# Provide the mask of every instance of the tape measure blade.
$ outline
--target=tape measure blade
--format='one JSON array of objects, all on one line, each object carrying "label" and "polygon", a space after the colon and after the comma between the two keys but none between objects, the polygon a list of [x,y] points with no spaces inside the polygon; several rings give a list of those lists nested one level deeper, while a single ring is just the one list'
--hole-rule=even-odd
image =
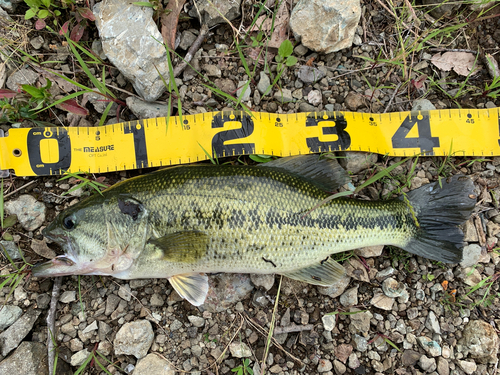
[{"label": "tape measure blade", "polygon": [[[0,178],[4,178],[9,177],[10,173],[9,169],[5,170],[0,169]],[[4,138],[5,136],[4,132],[1,128],[0,130],[0,138]],[[1,152],[0,154],[1,156]]]}]

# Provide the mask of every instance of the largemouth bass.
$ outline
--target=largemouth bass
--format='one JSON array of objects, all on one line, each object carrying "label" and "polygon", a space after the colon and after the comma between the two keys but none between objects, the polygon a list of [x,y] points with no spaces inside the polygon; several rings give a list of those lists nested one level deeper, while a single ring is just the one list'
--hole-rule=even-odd
[{"label": "largemouth bass", "polygon": [[180,166],[129,179],[116,185],[65,210],[43,231],[44,235],[62,246],[66,254],[33,267],[33,276],[92,275],[109,275],[122,279],[151,278],[167,278],[178,294],[197,306],[204,302],[208,289],[207,273],[220,272],[243,273],[274,273],[318,285],[331,285],[344,275],[343,267],[330,258],[331,254],[373,245],[393,245],[415,254],[443,262],[459,262],[462,258],[463,234],[458,226],[467,219],[476,202],[473,183],[469,178],[456,176],[445,182],[428,184],[397,199],[388,201],[368,201],[342,198],[325,202],[333,188],[346,183],[346,172],[335,162],[310,155],[281,159],[259,166]]}]

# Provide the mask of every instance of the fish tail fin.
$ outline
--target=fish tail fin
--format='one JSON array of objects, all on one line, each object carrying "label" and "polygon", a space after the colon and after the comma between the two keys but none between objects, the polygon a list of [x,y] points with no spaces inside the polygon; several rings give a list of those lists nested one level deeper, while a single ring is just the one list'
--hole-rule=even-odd
[{"label": "fish tail fin", "polygon": [[459,227],[468,219],[476,202],[476,195],[474,191],[474,184],[470,178],[462,175],[457,175],[447,180],[443,179],[439,182],[432,183],[412,191],[400,198],[407,202],[418,229],[415,235],[403,248],[409,252],[433,260],[449,263],[459,263],[463,257],[463,232]]}]

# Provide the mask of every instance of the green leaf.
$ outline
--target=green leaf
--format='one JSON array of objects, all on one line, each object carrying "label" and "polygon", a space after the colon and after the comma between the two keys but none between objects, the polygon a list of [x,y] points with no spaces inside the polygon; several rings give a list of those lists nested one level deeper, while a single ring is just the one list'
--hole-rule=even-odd
[{"label": "green leaf", "polygon": [[5,232],[2,234],[2,238],[7,241],[13,241],[13,237],[9,232]]},{"label": "green leaf", "polygon": [[24,1],[30,8],[34,8],[36,10],[38,9],[40,5],[42,5],[41,1],[39,0],[24,0]]},{"label": "green leaf", "polygon": [[9,216],[3,220],[3,224],[2,227],[3,229],[8,228],[14,226],[17,222],[17,215],[13,214]]},{"label": "green leaf", "polygon": [[54,12],[55,16],[60,16],[61,14],[62,13],[58,10],[55,10]]},{"label": "green leaf", "polygon": [[265,155],[249,155],[250,159],[256,162],[261,163],[265,163],[273,160],[272,157],[273,156]]},{"label": "green leaf", "polygon": [[288,40],[286,40],[282,42],[278,50],[278,54],[283,57],[287,57],[291,55],[293,51],[293,47],[292,43]]},{"label": "green leaf", "polygon": [[22,89],[34,98],[41,99],[44,97],[44,96],[41,90],[33,86],[29,85],[22,85]]},{"label": "green leaf", "polygon": [[42,19],[47,18],[49,15],[50,14],[48,10],[42,9],[38,11],[38,17]]},{"label": "green leaf", "polygon": [[154,6],[154,5],[148,2],[133,2],[133,5],[142,6],[153,8]]},{"label": "green leaf", "polygon": [[43,88],[44,91],[46,91],[50,89],[52,85],[52,82],[47,78],[46,80],[47,82],[45,86]]},{"label": "green leaf", "polygon": [[43,5],[48,8],[49,8],[51,4],[51,0],[42,0]]},{"label": "green leaf", "polygon": [[286,60],[285,64],[289,67],[294,66],[297,62],[298,61],[296,57],[294,56],[289,56]]},{"label": "green leaf", "polygon": [[33,18],[36,14],[37,10],[31,8],[27,10],[25,14],[25,19],[27,20]]}]

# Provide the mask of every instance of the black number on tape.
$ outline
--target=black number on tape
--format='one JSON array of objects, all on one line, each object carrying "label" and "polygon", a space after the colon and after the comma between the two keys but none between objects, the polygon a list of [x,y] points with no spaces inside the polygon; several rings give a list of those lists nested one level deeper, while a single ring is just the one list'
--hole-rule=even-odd
[{"label": "black number on tape", "polygon": [[143,121],[137,121],[125,125],[124,130],[124,134],[133,134],[134,145],[136,160],[136,168],[143,168],[148,167],[148,158],[146,145],[145,132],[145,127]]},{"label": "black number on tape", "polygon": [[[393,148],[420,148],[421,152],[428,155],[433,155],[433,149],[440,146],[439,137],[433,137],[431,134],[429,115],[408,115],[392,137],[392,142]],[[418,131],[418,137],[406,137],[415,125],[417,125]]]},{"label": "black number on tape", "polygon": [[254,123],[251,117],[243,112],[236,112],[233,114],[224,113],[220,112],[213,117],[211,128],[223,128],[226,123],[231,122],[240,122],[242,128],[222,131],[215,135],[212,140],[212,151],[215,156],[219,157],[242,154],[251,154],[255,152],[255,143],[250,143],[224,144],[228,141],[246,138],[252,134],[254,130]]},{"label": "black number on tape", "polygon": [[[500,115],[498,119],[499,133],[499,138],[500,136]],[[498,143],[500,147],[500,139],[498,139]]]},{"label": "black number on tape", "polygon": [[319,137],[306,138],[307,147],[313,152],[338,151],[348,149],[351,144],[351,138],[348,132],[345,130],[348,124],[343,115],[331,112],[327,112],[325,115],[316,117],[314,113],[308,114],[305,127],[318,126],[320,122],[331,122],[333,126],[326,126],[322,128],[323,135],[337,135],[338,139],[335,141],[320,142]]},{"label": "black number on tape", "polygon": [[[65,129],[61,128],[47,128],[43,129],[37,128],[33,128],[28,132],[27,141],[27,146],[30,165],[36,175],[41,175],[62,174],[71,166],[71,141]],[[57,141],[58,146],[59,160],[56,162],[47,163],[42,161],[41,142],[45,140],[53,140],[53,139]],[[47,148],[51,148],[49,144]]]}]

